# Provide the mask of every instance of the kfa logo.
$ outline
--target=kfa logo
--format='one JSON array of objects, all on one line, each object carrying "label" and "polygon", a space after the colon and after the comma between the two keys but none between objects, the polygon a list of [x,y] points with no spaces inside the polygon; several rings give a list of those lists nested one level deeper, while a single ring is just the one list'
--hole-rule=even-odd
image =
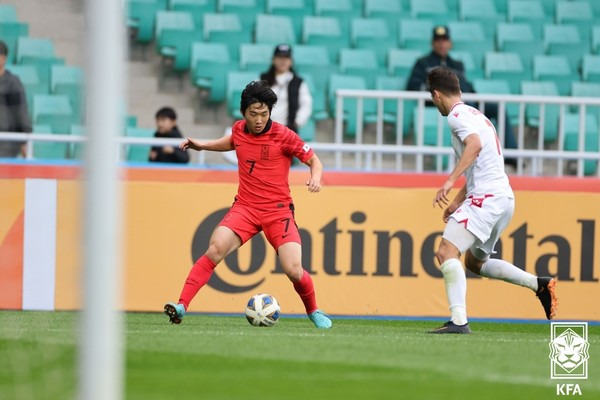
[{"label": "kfa logo", "polygon": [[[589,350],[587,322],[574,322],[570,323],[558,322],[551,322],[551,329],[550,351],[551,369],[551,379],[587,379],[588,371]],[[569,384],[557,384],[556,389],[556,395],[577,395],[581,396],[582,392],[579,384],[567,383]]]}]

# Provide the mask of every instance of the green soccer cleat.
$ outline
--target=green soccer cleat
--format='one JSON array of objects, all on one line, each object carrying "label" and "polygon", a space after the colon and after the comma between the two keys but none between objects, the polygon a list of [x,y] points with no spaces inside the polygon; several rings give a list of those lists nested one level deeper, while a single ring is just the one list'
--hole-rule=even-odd
[{"label": "green soccer cleat", "polygon": [[308,315],[309,319],[313,322],[318,329],[330,329],[332,326],[332,322],[328,315],[323,312],[319,310],[317,310],[312,313]]},{"label": "green soccer cleat", "polygon": [[169,318],[171,323],[176,324],[180,324],[185,314],[185,309],[182,304],[168,303],[164,307],[164,312]]}]

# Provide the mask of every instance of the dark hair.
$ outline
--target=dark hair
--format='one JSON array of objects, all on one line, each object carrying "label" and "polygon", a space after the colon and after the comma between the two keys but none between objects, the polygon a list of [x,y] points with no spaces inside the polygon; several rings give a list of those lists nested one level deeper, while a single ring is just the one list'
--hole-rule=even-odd
[{"label": "dark hair", "polygon": [[4,41],[0,41],[0,55],[8,56],[8,48],[5,42]]},{"label": "dark hair", "polygon": [[176,121],[177,117],[176,113],[174,109],[170,107],[163,107],[156,112],[155,117],[156,119],[165,118],[175,121]]},{"label": "dark hair", "polygon": [[447,95],[458,95],[460,92],[460,86],[458,77],[450,68],[444,67],[437,67],[431,70],[427,76],[427,87],[430,92],[437,90]]},{"label": "dark hair", "polygon": [[241,114],[244,115],[247,108],[252,104],[256,103],[265,104],[271,113],[273,107],[277,101],[277,96],[270,87],[269,83],[263,80],[261,81],[252,81],[246,86],[241,95],[240,108]]}]

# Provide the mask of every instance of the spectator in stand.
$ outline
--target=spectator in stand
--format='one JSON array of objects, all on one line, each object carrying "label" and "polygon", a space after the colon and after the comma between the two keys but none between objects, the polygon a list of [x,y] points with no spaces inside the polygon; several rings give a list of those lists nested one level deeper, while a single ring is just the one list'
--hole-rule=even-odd
[{"label": "spectator in stand", "polygon": [[[15,132],[32,133],[32,128],[31,121],[29,117],[26,96],[22,83],[18,77],[5,68],[8,52],[8,46],[2,41],[0,41],[0,132]],[[0,141],[0,158],[8,157],[12,158],[16,157],[20,154],[25,156],[26,152],[26,146],[20,142],[16,142]]]},{"label": "spectator in stand", "polygon": [[271,66],[269,70],[261,75],[261,80],[266,80],[277,96],[278,100],[272,111],[271,116],[272,120],[282,124],[296,132],[309,120],[312,112],[312,98],[308,86],[301,77],[296,74],[293,68],[292,54],[292,50],[290,46],[285,44],[280,44],[275,48]]},{"label": "spectator in stand", "polygon": [[[432,40],[432,50],[430,54],[417,60],[408,79],[406,89],[410,91],[426,91],[426,78],[428,73],[435,68],[441,66],[448,67],[458,76],[461,92],[466,93],[476,93],[471,83],[467,80],[463,63],[450,57],[449,52],[452,46],[449,29],[444,26],[436,26],[433,31]],[[505,120],[505,148],[513,149],[517,148],[515,139],[508,115],[506,113]],[[498,103],[485,103],[484,113],[490,119],[498,120]],[[513,166],[516,166],[516,159],[505,158],[505,164]]]},{"label": "spectator in stand", "polygon": [[[177,126],[177,117],[174,109],[167,107],[162,107],[155,115],[157,127],[154,137],[157,138],[183,138],[183,137]],[[178,146],[168,145],[163,146],[152,146],[150,154],[149,161],[155,162],[176,163],[189,163],[189,156],[186,150],[181,150]]]}]

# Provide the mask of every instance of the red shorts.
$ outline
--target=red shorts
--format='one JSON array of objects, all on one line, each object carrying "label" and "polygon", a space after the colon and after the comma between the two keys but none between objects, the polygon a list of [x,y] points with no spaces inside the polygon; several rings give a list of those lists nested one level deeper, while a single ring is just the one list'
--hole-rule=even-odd
[{"label": "red shorts", "polygon": [[261,231],[263,231],[267,239],[276,251],[282,245],[289,242],[295,242],[301,244],[301,240],[294,216],[293,205],[287,205],[283,207],[269,210],[257,210],[247,206],[241,205],[235,202],[218,226],[224,226],[230,229],[240,237],[242,244],[246,242]]}]

